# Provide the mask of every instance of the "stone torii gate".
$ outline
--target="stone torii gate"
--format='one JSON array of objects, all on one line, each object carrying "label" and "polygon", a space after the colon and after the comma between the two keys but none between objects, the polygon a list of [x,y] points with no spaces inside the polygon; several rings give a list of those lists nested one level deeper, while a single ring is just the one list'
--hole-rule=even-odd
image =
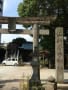
[{"label": "stone torii gate", "polygon": [[[56,17],[31,17],[27,18],[26,16],[26,18],[16,17],[0,17],[0,24],[8,24],[8,29],[0,29],[0,33],[2,34],[6,33],[4,34],[9,34],[9,33],[13,34],[11,33],[16,34],[33,34],[33,64],[32,62],[33,71],[32,80],[40,80],[40,76],[39,61],[38,56],[39,52],[38,47],[38,40],[39,34],[44,35],[49,35],[49,30],[45,29],[47,30],[39,30],[38,25],[42,24],[41,25],[45,24],[43,25],[48,25],[56,19]],[[64,73],[63,75],[64,71],[64,62],[63,47],[63,28],[59,27],[57,29],[56,27],[55,34],[55,58],[56,56],[55,60],[56,64],[55,62],[56,66],[56,76],[57,82],[63,83],[64,79]],[[33,30],[28,30],[16,29],[16,24],[33,24]]]}]

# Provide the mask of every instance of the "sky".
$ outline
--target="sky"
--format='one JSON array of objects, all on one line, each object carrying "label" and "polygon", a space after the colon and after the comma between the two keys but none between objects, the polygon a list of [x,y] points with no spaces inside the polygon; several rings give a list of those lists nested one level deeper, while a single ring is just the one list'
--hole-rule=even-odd
[{"label": "sky", "polygon": [[[2,0],[4,1],[3,8],[3,16],[14,16],[12,17],[18,16],[17,9],[19,3],[23,1],[24,0]],[[17,34],[2,34],[1,39],[1,43],[6,43],[10,42],[14,39],[20,37],[21,37],[27,40],[28,41],[32,41],[32,37],[28,35],[20,34],[15,35]],[[7,28],[7,25],[3,24],[5,25],[2,25],[2,28]],[[23,28],[22,25],[18,25],[17,28],[21,28],[22,29]]]}]

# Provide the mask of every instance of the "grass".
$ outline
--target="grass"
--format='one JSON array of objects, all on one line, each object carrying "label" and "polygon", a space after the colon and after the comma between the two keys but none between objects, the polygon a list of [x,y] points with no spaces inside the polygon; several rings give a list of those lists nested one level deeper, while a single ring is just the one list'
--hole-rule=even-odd
[{"label": "grass", "polygon": [[[22,79],[20,82],[20,90],[29,90],[29,76],[25,76],[24,73]],[[26,79],[25,80],[25,78],[26,78]]]},{"label": "grass", "polygon": [[[20,82],[20,90],[29,90],[30,89],[29,85],[30,86],[29,84],[30,76],[26,76],[23,74],[22,80]],[[44,90],[42,86],[41,85],[37,86],[34,86],[33,83],[35,82],[31,83],[33,86],[32,85],[31,90]]]}]

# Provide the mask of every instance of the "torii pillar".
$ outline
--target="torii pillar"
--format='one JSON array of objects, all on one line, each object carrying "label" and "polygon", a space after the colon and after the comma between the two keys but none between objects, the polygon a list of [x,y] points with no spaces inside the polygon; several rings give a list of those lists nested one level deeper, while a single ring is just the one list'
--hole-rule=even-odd
[{"label": "torii pillar", "polygon": [[[33,72],[32,76],[30,81],[32,81],[30,82],[34,84],[33,85],[38,86],[40,83],[40,70],[39,57],[39,43],[38,45],[39,41],[39,33],[38,26],[39,25],[35,24],[33,26],[33,59],[31,65],[32,63]],[[30,86],[32,87],[32,85]]]}]

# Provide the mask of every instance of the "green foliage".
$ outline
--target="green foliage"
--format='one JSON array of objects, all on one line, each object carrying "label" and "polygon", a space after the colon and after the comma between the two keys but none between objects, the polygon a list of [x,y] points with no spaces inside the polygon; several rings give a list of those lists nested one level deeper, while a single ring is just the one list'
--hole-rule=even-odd
[{"label": "green foliage", "polygon": [[9,56],[12,52],[12,54],[17,51],[20,46],[25,42],[28,42],[23,38],[15,38],[17,39],[13,39],[12,42],[11,42],[7,45],[8,55]]},{"label": "green foliage", "polygon": [[[38,16],[39,15],[39,11],[40,3],[39,5],[40,1],[41,0],[24,0],[23,3],[20,3],[17,10],[18,10],[18,12],[19,16],[24,17],[30,16],[30,17],[34,16]],[[41,1],[44,2],[46,0]]]},{"label": "green foliage", "polygon": [[[63,0],[63,3],[62,0],[23,0],[23,2],[19,4],[18,9],[17,8],[19,16],[23,17],[30,16],[38,16],[40,12],[40,8],[42,8],[42,16],[47,14],[45,13],[46,11],[48,15],[53,14],[51,15],[56,14],[61,13],[58,11],[57,10],[59,10],[61,9],[63,15],[64,11],[66,11],[67,14],[68,12],[68,0]],[[57,11],[57,13],[55,12]]]},{"label": "green foliage", "polygon": [[50,28],[49,33],[50,31],[49,37],[48,35],[46,36],[42,36],[42,38],[40,40],[40,45],[44,47],[42,47],[44,51],[45,49],[51,51],[53,51],[51,50],[55,48],[55,33],[54,29]]},{"label": "green foliage", "polygon": [[19,45],[20,47],[24,42],[28,42],[23,38],[15,38],[17,39],[13,39],[12,42],[9,43],[7,47],[7,49],[13,50],[11,49],[15,50],[18,49]]}]

